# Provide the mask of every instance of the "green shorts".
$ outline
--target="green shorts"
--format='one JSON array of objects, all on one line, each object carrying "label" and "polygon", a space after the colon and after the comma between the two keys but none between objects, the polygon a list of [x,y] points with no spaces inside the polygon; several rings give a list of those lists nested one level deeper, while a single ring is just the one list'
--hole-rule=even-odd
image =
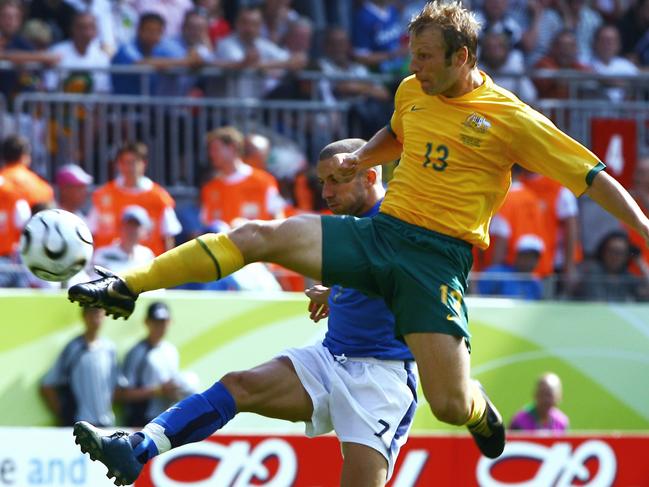
[{"label": "green shorts", "polygon": [[336,284],[355,289],[369,295],[382,297],[395,316],[397,336],[419,332],[436,332],[469,338],[467,310],[464,299],[468,284],[468,276],[473,260],[470,243],[404,222],[396,218],[380,213],[372,218],[357,218],[349,216],[322,216],[323,244],[322,276],[324,284],[330,286]]}]

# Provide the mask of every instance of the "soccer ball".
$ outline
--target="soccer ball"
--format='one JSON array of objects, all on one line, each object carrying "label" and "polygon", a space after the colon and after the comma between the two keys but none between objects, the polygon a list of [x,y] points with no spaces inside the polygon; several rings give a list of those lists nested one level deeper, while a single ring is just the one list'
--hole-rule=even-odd
[{"label": "soccer ball", "polygon": [[82,270],[93,256],[93,240],[91,232],[83,220],[74,214],[60,209],[48,209],[36,213],[27,223],[22,233],[20,241],[20,252],[23,262],[34,275],[43,280],[60,282],[67,280]]}]

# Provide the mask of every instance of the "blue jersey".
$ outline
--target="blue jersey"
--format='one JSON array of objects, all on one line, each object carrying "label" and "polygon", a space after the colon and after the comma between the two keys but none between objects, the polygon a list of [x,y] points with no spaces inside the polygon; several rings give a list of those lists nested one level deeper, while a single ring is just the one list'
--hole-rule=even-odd
[{"label": "blue jersey", "polygon": [[[354,51],[359,54],[374,52],[390,52],[399,49],[401,40],[403,34],[399,12],[394,6],[389,6],[383,9],[370,2],[366,2],[356,13],[352,34]],[[400,70],[404,61],[402,57],[382,62],[379,67],[380,72],[392,72]]]},{"label": "blue jersey", "polygon": [[[323,342],[324,346],[334,355],[344,355],[350,357],[369,357],[387,360],[413,360],[413,356],[405,343],[395,337],[395,320],[393,315],[382,298],[371,298],[356,290],[335,285],[332,286],[328,304],[330,309],[328,321],[328,329]],[[378,212],[381,202],[380,200],[372,209],[362,216],[373,216]]]}]

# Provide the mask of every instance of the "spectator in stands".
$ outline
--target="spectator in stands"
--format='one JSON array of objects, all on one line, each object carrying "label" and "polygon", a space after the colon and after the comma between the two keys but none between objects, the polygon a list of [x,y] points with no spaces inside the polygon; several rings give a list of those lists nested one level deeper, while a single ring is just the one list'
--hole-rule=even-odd
[{"label": "spectator in stands", "polygon": [[[492,265],[506,265],[513,266],[517,251],[516,246],[523,235],[535,235],[543,240],[546,232],[543,210],[543,203],[539,196],[522,183],[523,168],[515,164],[512,168],[512,184],[501,207],[492,220],[489,230],[491,242],[490,247],[476,260],[480,265],[479,269]],[[547,248],[545,244],[540,256],[543,256]]]},{"label": "spectator in stands", "polygon": [[244,146],[242,160],[247,164],[254,168],[267,171],[267,163],[270,153],[271,147],[271,143],[269,138],[261,134],[255,133],[250,133],[245,136],[244,141]]},{"label": "spectator in stands", "polygon": [[402,45],[402,32],[399,12],[396,7],[394,1],[388,0],[366,0],[355,13],[353,28],[353,52],[356,60],[366,66],[382,73],[396,73],[400,72],[408,56],[407,46]]},{"label": "spectator in stands", "polygon": [[201,191],[201,219],[206,226],[215,220],[221,220],[229,224],[238,218],[267,220],[277,218],[283,214],[284,202],[279,194],[277,182],[273,176],[262,170],[251,167],[242,161],[244,138],[240,131],[233,127],[222,127],[207,134],[207,145],[208,157],[215,174],[213,178],[204,185]]},{"label": "spectator in stands", "polygon": [[48,24],[52,30],[54,41],[58,42],[69,38],[73,18],[75,14],[75,8],[64,0],[30,0],[29,5],[27,18],[41,20]]},{"label": "spectator in stands", "polygon": [[[553,41],[551,50],[549,55],[541,59],[535,66],[536,69],[559,70],[571,70],[587,72],[589,68],[578,60],[577,41],[574,32],[567,30],[559,32]],[[534,80],[540,98],[567,98],[571,95],[568,82],[560,80],[555,80],[547,78],[539,78]]]},{"label": "spectator in stands", "polygon": [[93,181],[93,177],[76,164],[67,164],[58,169],[56,175],[55,180],[58,191],[57,207],[75,214],[83,219],[86,218],[85,212],[89,203],[89,187]]},{"label": "spectator in stands", "polygon": [[[634,75],[639,72],[638,68],[628,59],[620,57],[621,47],[620,34],[616,26],[612,25],[602,25],[596,32],[594,40],[594,57],[590,60],[590,65],[593,71],[598,74],[613,76],[620,75]],[[616,102],[622,101],[628,97],[628,90],[624,86],[628,86],[628,82],[621,80],[612,80],[601,83],[606,87],[604,91],[605,96],[611,101]]]},{"label": "spectator in stands", "polygon": [[[114,29],[115,47],[123,45],[132,41],[136,34],[136,28],[138,23],[139,15],[135,7],[130,0],[113,0],[111,3],[111,16]],[[112,56],[114,52],[108,53]]]},{"label": "spectator in stands", "polygon": [[30,44],[35,51],[47,51],[52,46],[53,40],[52,31],[48,24],[38,19],[29,19],[24,24],[21,33],[22,37]]},{"label": "spectator in stands", "polygon": [[92,15],[96,20],[97,24],[96,29],[98,33],[98,42],[102,50],[109,56],[115,53],[117,44],[115,37],[114,21],[112,11],[111,0],[66,0],[64,1],[74,7],[76,14],[83,13]]},{"label": "spectator in stands", "polygon": [[156,255],[174,247],[174,236],[181,232],[181,227],[174,211],[175,201],[164,188],[144,175],[148,160],[148,149],[143,143],[125,143],[116,154],[117,178],[98,188],[92,195],[92,209],[89,217],[90,227],[93,232],[96,247],[109,245],[119,234],[118,227],[125,209],[132,204],[145,208],[152,223],[149,236],[141,243],[153,250]]},{"label": "spectator in stands", "polygon": [[[102,50],[97,34],[97,26],[95,17],[89,12],[81,12],[74,15],[71,30],[71,39],[60,42],[51,47],[50,51],[61,59],[58,65],[59,71],[46,73],[45,84],[47,89],[75,93],[106,93],[111,91],[110,78],[107,72],[100,69],[110,67],[110,60],[107,54]],[[61,68],[69,68],[69,70],[61,70]],[[92,70],[99,67],[98,71]]]},{"label": "spectator in stands", "polygon": [[621,33],[622,49],[623,55],[637,64],[644,66],[649,66],[649,0],[635,0],[631,7],[618,23],[619,31]]},{"label": "spectator in stands", "polygon": [[579,227],[578,222],[579,212],[577,200],[573,193],[550,178],[523,170],[523,183],[541,200],[544,233],[542,235],[544,239],[546,252],[542,257],[538,270],[539,274],[544,277],[556,272],[559,277],[559,291],[563,294],[570,294],[578,278],[576,269],[577,263],[581,260],[582,252],[579,236]]},{"label": "spectator in stands", "polygon": [[46,63],[50,64],[59,60],[50,53],[35,50],[33,46],[21,34],[23,23],[23,5],[17,0],[1,0],[0,5],[0,59],[14,63],[12,69],[0,68],[0,94],[4,96],[7,102],[11,102],[18,93],[25,91],[34,91],[39,81],[33,69],[24,69],[22,65],[29,62]]},{"label": "spectator in stands", "polygon": [[303,54],[294,54],[261,37],[263,22],[262,14],[259,8],[245,8],[239,10],[235,25],[235,33],[221,40],[218,45],[215,55],[215,64],[228,69],[261,69],[270,73],[260,79],[253,77],[248,73],[243,73],[237,80],[229,94],[233,96],[257,98],[264,95],[275,87],[284,69],[297,70],[304,68],[307,60]]},{"label": "spectator in stands", "polygon": [[117,400],[125,403],[125,426],[142,427],[183,397],[177,380],[179,373],[179,354],[177,348],[165,339],[171,322],[171,314],[169,308],[164,302],[157,301],[150,304],[147,309],[145,323],[147,330],[147,336],[130,349],[126,355],[123,366],[123,375],[124,383],[120,387],[116,396]]},{"label": "spectator in stands", "polygon": [[508,12],[508,0],[484,0],[483,9],[476,11],[476,19],[481,23],[482,32],[491,32],[504,34],[512,47],[517,49],[521,47],[521,43],[523,36],[523,30],[517,21]]},{"label": "spectator in stands", "polygon": [[201,9],[205,12],[208,23],[208,34],[213,50],[217,47],[219,40],[231,34],[231,26],[224,17],[221,2],[221,0],[195,0],[196,8]]},{"label": "spectator in stands", "polygon": [[263,23],[261,32],[261,36],[277,45],[283,44],[285,37],[289,30],[291,24],[299,19],[299,15],[295,10],[291,9],[292,0],[264,0],[262,5]]},{"label": "spectator in stands", "polygon": [[538,379],[534,395],[534,401],[516,414],[512,420],[510,427],[511,430],[533,431],[549,431],[556,434],[565,432],[569,426],[569,418],[557,407],[562,399],[562,387],[560,379],[556,374],[549,372],[544,374]]},{"label": "spectator in stands", "polygon": [[603,22],[601,16],[587,4],[586,0],[557,0],[557,6],[563,21],[563,29],[574,31],[577,45],[577,59],[582,63],[587,62],[592,56],[592,49],[594,36],[596,31]]},{"label": "spectator in stands", "polygon": [[41,384],[41,393],[48,407],[55,416],[60,426],[71,426],[78,421],[86,421],[103,426],[112,426],[115,420],[112,408],[113,395],[118,381],[118,368],[115,345],[110,340],[100,337],[101,328],[105,319],[104,309],[84,307],[81,312],[85,329],[83,334],[68,342],[52,367],[44,377]]},{"label": "spectator in stands", "polygon": [[509,38],[505,33],[490,31],[482,35],[480,60],[481,66],[500,86],[513,92],[527,103],[533,103],[537,96],[536,89],[530,79],[524,75],[526,70],[523,54],[517,49],[512,49]]},{"label": "spectator in stands", "polygon": [[[292,58],[301,63],[306,68],[312,43],[313,33],[313,26],[310,20],[305,17],[299,17],[293,22],[291,22],[283,39],[281,47],[289,52]],[[267,98],[278,99],[298,99],[309,100],[312,98],[311,85],[310,81],[303,80],[296,77],[294,71],[288,70],[278,82],[277,86],[267,95]]]},{"label": "spectator in stands", "polygon": [[31,216],[30,206],[14,188],[13,184],[0,175],[0,287],[28,287],[28,282],[23,272],[18,268],[19,260],[17,253],[18,245],[22,229]]},{"label": "spectator in stands", "polygon": [[180,34],[183,20],[187,12],[195,7],[191,0],[137,0],[134,4],[141,17],[150,13],[155,13],[162,19],[165,26],[166,34],[171,38],[177,38]]},{"label": "spectator in stands", "polygon": [[[182,24],[181,35],[176,41],[181,60],[175,62],[182,66],[186,65],[191,68],[198,68],[211,62],[214,55],[208,35],[208,20],[200,10],[190,10],[186,14]],[[177,76],[165,76],[160,82],[165,85],[158,90],[162,94],[182,96],[193,94],[199,80],[198,76],[191,74],[184,74]]]},{"label": "spectator in stands", "polygon": [[323,73],[328,76],[350,76],[348,80],[333,81],[323,80],[320,84],[321,97],[326,101],[344,100],[352,103],[351,113],[352,123],[358,123],[362,134],[374,134],[380,127],[381,121],[388,119],[393,108],[389,91],[381,84],[369,80],[370,73],[366,66],[353,61],[351,44],[347,32],[340,28],[332,27],[325,33],[324,56],[318,60],[318,66]]},{"label": "spectator in stands", "polygon": [[638,277],[632,274],[629,269],[632,262],[640,258],[639,249],[632,245],[626,231],[616,231],[608,234],[601,242],[598,248],[595,261],[585,261],[580,268],[580,279],[572,296],[580,300],[607,301],[611,302],[645,300],[649,298],[648,280],[644,277]]},{"label": "spectator in stands", "polygon": [[108,269],[115,273],[121,272],[153,260],[155,255],[151,249],[141,244],[146,238],[151,229],[151,221],[146,210],[140,206],[132,205],[126,207],[122,213],[119,239],[107,246],[97,247],[93,256],[93,265],[98,265]]},{"label": "spectator in stands", "polygon": [[521,44],[521,48],[525,55],[525,60],[528,67],[533,66],[542,58],[547,55],[551,47],[552,41],[555,37],[562,29],[563,22],[557,10],[554,8],[555,0],[530,0],[526,2],[522,2],[510,1],[510,7],[515,4],[522,8],[514,9],[510,9],[510,15],[515,18],[523,30]]},{"label": "spectator in stands", "polygon": [[[156,13],[144,13],[139,20],[136,38],[132,41],[119,47],[111,62],[115,65],[133,65],[138,64],[151,66],[155,68],[171,67],[177,64],[184,64],[184,54],[179,48],[178,44],[164,37],[165,29],[165,20]],[[112,79],[114,93],[135,95],[142,94],[142,80],[139,75],[113,74]],[[146,76],[150,93],[156,93],[159,82],[159,76]],[[180,59],[179,63],[173,63]]]},{"label": "spectator in stands", "polygon": [[515,257],[512,265],[506,264],[495,264],[488,267],[483,271],[481,278],[478,282],[478,292],[482,295],[509,297],[530,300],[540,300],[543,295],[543,287],[539,278],[532,273],[537,266],[544,249],[544,241],[536,234],[527,234],[521,236],[515,243]]},{"label": "spectator in stands", "polygon": [[10,135],[3,140],[2,145],[1,157],[3,164],[0,168],[0,175],[12,183],[17,193],[28,202],[31,207],[38,204],[49,205],[53,203],[54,199],[54,195],[52,186],[30,169],[31,161],[31,148],[29,142],[24,137],[17,135]]}]

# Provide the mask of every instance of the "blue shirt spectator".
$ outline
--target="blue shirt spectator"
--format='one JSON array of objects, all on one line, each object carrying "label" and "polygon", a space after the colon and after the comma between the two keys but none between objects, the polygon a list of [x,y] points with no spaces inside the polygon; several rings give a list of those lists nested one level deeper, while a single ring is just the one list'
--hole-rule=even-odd
[{"label": "blue shirt spectator", "polygon": [[386,73],[399,71],[405,61],[401,48],[401,37],[403,33],[399,11],[390,1],[366,1],[361,8],[356,12],[353,30],[353,43],[354,53],[358,60],[364,64],[377,67],[380,72]]},{"label": "blue shirt spectator", "polygon": [[[135,40],[120,47],[112,60],[112,65],[123,65],[146,64],[148,60],[161,58],[178,59],[184,57],[184,53],[178,43],[163,38],[164,28],[164,20],[158,14],[148,13],[141,16]],[[113,74],[112,79],[114,93],[119,94],[138,95],[144,93],[141,75],[121,74]],[[159,75],[149,75],[145,77],[150,94],[155,94],[159,80]]]}]

